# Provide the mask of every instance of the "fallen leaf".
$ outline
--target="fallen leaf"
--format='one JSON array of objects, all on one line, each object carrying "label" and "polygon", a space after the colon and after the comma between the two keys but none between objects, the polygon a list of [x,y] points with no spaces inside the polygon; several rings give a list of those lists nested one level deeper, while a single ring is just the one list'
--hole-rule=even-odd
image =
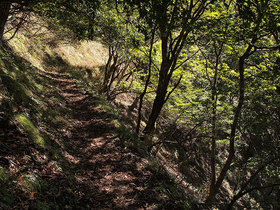
[{"label": "fallen leaf", "polygon": [[35,192],[31,192],[29,198],[29,199],[33,200],[34,198],[34,196]]}]

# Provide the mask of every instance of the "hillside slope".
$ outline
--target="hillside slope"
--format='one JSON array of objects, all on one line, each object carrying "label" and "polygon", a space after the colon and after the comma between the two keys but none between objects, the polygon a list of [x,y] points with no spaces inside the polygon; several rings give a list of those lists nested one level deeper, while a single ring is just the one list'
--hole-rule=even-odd
[{"label": "hillside slope", "polygon": [[[50,46],[35,39],[27,40],[23,35],[19,35],[14,41],[0,50],[1,55],[0,60],[0,145],[0,208],[7,209],[119,209],[127,208],[140,209],[167,209],[182,208],[176,191],[168,192],[166,186],[174,186],[167,177],[161,174],[154,165],[134,151],[126,147],[125,143],[117,135],[120,124],[118,113],[109,104],[81,81],[73,78],[69,72],[75,72],[79,75],[84,72],[85,68],[91,68],[95,65],[85,66],[68,62],[58,50],[54,51]],[[23,39],[20,46],[20,37]]]}]

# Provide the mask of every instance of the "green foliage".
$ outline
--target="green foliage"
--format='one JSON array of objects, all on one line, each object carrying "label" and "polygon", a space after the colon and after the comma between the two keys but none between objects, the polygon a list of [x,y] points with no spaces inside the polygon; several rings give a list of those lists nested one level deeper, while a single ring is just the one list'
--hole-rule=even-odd
[{"label": "green foliage", "polygon": [[[249,150],[253,144],[254,156],[270,158],[272,154],[266,153],[278,146],[279,131],[279,121],[277,111],[279,107],[279,101],[274,86],[279,84],[279,76],[277,72],[279,61],[278,57],[279,31],[279,14],[275,11],[279,11],[279,1],[266,1],[255,3],[250,1],[222,2],[217,1],[203,15],[198,25],[193,24],[195,29],[190,35],[190,40],[185,44],[176,64],[181,65],[187,57],[191,58],[173,73],[171,81],[173,85],[183,75],[180,85],[170,97],[166,105],[165,114],[177,123],[192,125],[196,122],[207,122],[200,127],[202,132],[211,137],[213,110],[215,108],[217,140],[219,142],[229,141],[235,111],[238,103],[240,83],[239,78],[239,58],[243,55],[250,44],[254,44],[253,53],[246,59],[245,70],[245,104],[242,111],[235,143],[237,147],[237,153],[247,156],[243,152]],[[139,2],[127,1],[131,6],[138,9],[140,19],[145,20],[147,25],[140,21],[138,28],[146,37],[150,27],[157,23],[160,30],[165,28],[160,24],[164,21],[166,28],[171,28],[171,37],[178,35],[182,18],[179,14],[183,8],[176,10],[174,1],[143,1]],[[161,47],[162,42],[154,45],[153,64],[151,81],[148,92],[153,92],[160,81],[158,79],[162,56]],[[141,79],[131,82],[133,89],[142,92],[144,84]],[[180,20],[171,23],[165,20],[170,20],[169,15]],[[173,10],[179,13],[167,13],[165,17],[163,11]],[[146,73],[139,71],[136,75],[140,78]],[[149,94],[148,101],[152,101],[155,94]],[[251,170],[256,169],[258,165],[252,165]],[[173,90],[171,84],[166,92]],[[157,35],[161,36],[164,31],[160,31]],[[155,4],[159,7],[154,9]],[[158,6],[160,2],[162,7]],[[127,86],[131,84],[127,82]]]},{"label": "green foliage", "polygon": [[68,30],[73,32],[75,36],[79,39],[83,39],[85,38],[89,39],[93,39],[94,35],[94,29],[95,17],[97,10],[99,6],[99,0],[70,0],[72,1],[64,0],[55,0],[47,1],[43,0],[33,5],[33,10],[40,15],[45,18],[45,19],[53,29],[58,30]]}]

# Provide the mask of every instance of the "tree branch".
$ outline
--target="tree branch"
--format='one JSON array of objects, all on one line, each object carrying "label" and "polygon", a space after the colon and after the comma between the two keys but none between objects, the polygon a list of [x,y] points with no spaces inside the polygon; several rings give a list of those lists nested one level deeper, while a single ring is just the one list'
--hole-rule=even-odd
[{"label": "tree branch", "polygon": [[181,75],[178,81],[173,88],[168,94],[164,102],[165,104],[166,102],[169,98],[172,93],[173,93],[180,83],[183,76],[184,75]]}]

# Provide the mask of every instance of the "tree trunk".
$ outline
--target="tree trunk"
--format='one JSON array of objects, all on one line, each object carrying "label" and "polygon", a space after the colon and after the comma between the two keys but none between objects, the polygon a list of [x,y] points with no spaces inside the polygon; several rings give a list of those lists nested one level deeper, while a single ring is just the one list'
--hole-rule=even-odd
[{"label": "tree trunk", "polygon": [[108,87],[107,87],[110,74],[109,75],[111,67],[112,63],[111,65],[114,55],[114,51],[112,46],[109,46],[109,56],[104,69],[104,76],[101,88],[101,93],[106,93]]},{"label": "tree trunk", "polygon": [[168,83],[170,82],[165,80],[167,79],[161,80],[161,78],[160,78],[158,87],[156,93],[156,97],[153,104],[152,109],[152,111],[150,115],[146,126],[143,132],[145,133],[143,134],[151,134],[154,130],[155,123],[162,109],[165,102],[165,98],[167,93]]},{"label": "tree trunk", "polygon": [[136,134],[138,135],[140,130],[142,114],[142,107],[145,94],[146,95],[149,83],[150,83],[152,63],[152,52],[154,43],[155,27],[152,32],[151,43],[150,42],[149,58],[148,75],[148,76],[145,83],[145,87],[142,93],[140,94],[139,99],[140,101],[138,111],[138,116],[136,130]]},{"label": "tree trunk", "polygon": [[4,33],[5,25],[7,21],[8,18],[11,5],[11,3],[7,2],[0,2],[0,43],[2,42]]},{"label": "tree trunk", "polygon": [[130,114],[137,106],[139,99],[139,97],[136,93],[136,96],[133,102],[128,108],[128,113]]},{"label": "tree trunk", "polygon": [[[161,30],[161,37],[162,45],[161,43],[162,53],[162,60],[160,69],[159,74],[159,80],[157,88],[155,100],[154,100],[151,113],[148,120],[147,124],[143,132],[145,136],[146,135],[151,134],[154,130],[155,123],[160,113],[165,102],[165,99],[167,92],[168,85],[174,70],[170,69],[172,64],[172,63],[177,61],[176,58],[170,59],[169,57],[170,55],[168,51],[168,37],[167,35],[165,25]],[[170,74],[168,73],[170,70]]]},{"label": "tree trunk", "polygon": [[216,143],[217,133],[216,129],[217,113],[217,98],[218,100],[217,91],[217,87],[218,67],[218,57],[215,69],[214,80],[212,90],[212,101],[213,105],[212,110],[212,129],[211,148],[211,156],[210,160],[211,174],[210,188],[210,192],[213,191],[216,181]]},{"label": "tree trunk", "polygon": [[206,204],[210,204],[213,200],[218,192],[227,173],[229,169],[235,154],[235,139],[236,131],[240,115],[244,100],[245,89],[244,72],[244,67],[245,61],[250,55],[251,51],[253,47],[251,44],[247,49],[245,53],[239,58],[238,66],[239,70],[239,98],[237,107],[235,111],[234,116],[233,122],[231,127],[230,142],[229,150],[229,154],[225,163],[215,184],[210,189],[209,195],[208,196],[205,202]]},{"label": "tree trunk", "polygon": [[[217,50],[215,46],[215,53],[216,57],[215,62],[215,68],[213,81],[211,89],[212,89],[212,98],[211,96],[212,102],[212,120],[211,118],[212,124],[212,128],[211,147],[210,167],[211,169],[210,188],[210,192],[214,190],[214,187],[216,183],[216,149],[217,129],[217,104],[218,98],[217,89],[219,64],[220,62],[220,58],[224,44],[222,43],[218,49]],[[210,83],[211,85],[211,80]]]}]

